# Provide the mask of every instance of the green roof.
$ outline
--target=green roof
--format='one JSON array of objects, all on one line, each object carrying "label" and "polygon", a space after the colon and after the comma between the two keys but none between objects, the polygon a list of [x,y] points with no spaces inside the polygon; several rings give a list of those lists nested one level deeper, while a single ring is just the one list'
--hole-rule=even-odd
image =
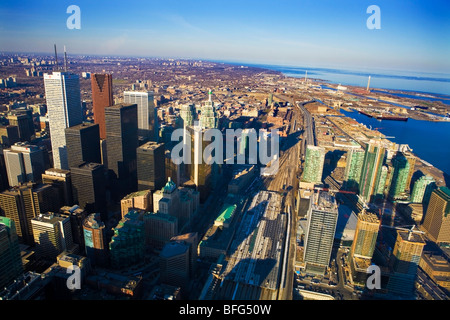
[{"label": "green roof", "polygon": [[223,208],[222,206],[222,211],[220,215],[216,218],[216,221],[220,221],[225,222],[231,218],[237,206],[236,204],[232,205],[228,204],[224,204]]}]

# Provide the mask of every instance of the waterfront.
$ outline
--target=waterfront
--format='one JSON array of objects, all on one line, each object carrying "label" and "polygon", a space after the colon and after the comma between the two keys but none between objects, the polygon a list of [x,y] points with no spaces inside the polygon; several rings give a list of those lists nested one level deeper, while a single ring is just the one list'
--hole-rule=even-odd
[{"label": "waterfront", "polygon": [[414,153],[422,159],[430,163],[437,168],[450,175],[450,122],[433,122],[410,119],[407,121],[392,121],[388,120],[380,121],[376,119],[368,117],[355,111],[351,112],[341,110],[341,113],[373,129],[378,128],[377,130],[389,137],[394,137],[388,139],[400,144],[407,144],[412,148]]}]

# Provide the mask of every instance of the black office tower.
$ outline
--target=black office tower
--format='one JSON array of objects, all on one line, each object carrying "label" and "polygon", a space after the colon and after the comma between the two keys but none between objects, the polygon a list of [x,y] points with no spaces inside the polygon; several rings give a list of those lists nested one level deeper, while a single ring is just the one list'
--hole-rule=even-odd
[{"label": "black office tower", "polygon": [[72,185],[74,202],[84,209],[89,213],[93,213],[98,212],[102,214],[102,218],[105,217],[107,211],[106,190],[106,181],[104,167],[102,164],[86,162],[76,167],[71,167]]},{"label": "black office tower", "polygon": [[166,183],[165,172],[165,150],[164,143],[148,142],[138,148],[137,149],[137,168],[138,190],[151,190],[153,191],[162,189]]},{"label": "black office tower", "polygon": [[65,129],[66,142],[69,168],[76,167],[85,162],[101,163],[100,139],[99,124],[83,123]]},{"label": "black office tower", "polygon": [[119,104],[105,108],[105,120],[107,140],[106,147],[108,156],[107,160],[110,180],[109,185],[111,189],[111,195],[114,200],[118,200],[127,194],[137,190],[136,150],[138,146],[137,121],[137,104]]}]

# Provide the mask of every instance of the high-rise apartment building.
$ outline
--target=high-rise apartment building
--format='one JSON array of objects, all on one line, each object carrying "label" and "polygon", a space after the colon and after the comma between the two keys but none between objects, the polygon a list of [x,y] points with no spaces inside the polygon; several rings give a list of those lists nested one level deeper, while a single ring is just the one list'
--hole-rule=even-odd
[{"label": "high-rise apartment building", "polygon": [[72,230],[69,217],[61,214],[49,212],[44,214],[40,214],[32,219],[31,222],[33,231],[34,241],[36,245],[36,252],[39,256],[47,259],[56,260],[56,258],[61,252],[66,251],[71,252],[73,245]]},{"label": "high-rise apartment building", "polygon": [[89,213],[100,212],[98,213],[106,214],[107,205],[106,194],[106,181],[104,167],[103,165],[96,163],[90,163],[86,162],[76,167],[71,168],[73,197],[74,202],[83,208]]},{"label": "high-rise apartment building", "polygon": [[380,183],[380,177],[382,172],[382,168],[384,163],[385,153],[385,148],[382,146],[380,141],[372,141],[368,143],[366,148],[359,186],[360,194],[363,199],[368,202],[372,201],[378,187]]},{"label": "high-rise apartment building", "polygon": [[434,190],[431,194],[428,206],[422,226],[425,231],[427,236],[433,241],[437,243],[450,243],[450,189],[447,187],[440,187]]},{"label": "high-rise apartment building", "polygon": [[432,191],[436,188],[436,184],[433,177],[429,175],[424,175],[417,179],[414,183],[414,185],[411,194],[410,201],[413,203],[425,203],[427,204],[429,202]]},{"label": "high-rise apartment building", "polygon": [[164,144],[150,141],[137,148],[136,154],[137,158],[137,178],[138,190],[145,190],[149,189],[153,191],[161,189],[165,183],[165,151]]},{"label": "high-rise apartment building", "polygon": [[370,266],[376,244],[378,233],[380,228],[381,222],[375,214],[364,210],[359,213],[354,237],[349,256],[350,266],[354,282],[361,283],[365,283],[367,268]]},{"label": "high-rise apartment building", "polygon": [[105,109],[106,108],[114,104],[113,96],[112,79],[112,74],[93,74],[91,78],[92,98],[94,118],[94,122],[99,125],[99,131],[100,139],[106,139]]},{"label": "high-rise apartment building", "polygon": [[361,175],[364,158],[364,154],[365,154],[363,149],[350,149],[347,153],[347,161],[344,176],[345,189],[357,191],[359,190],[359,183]]},{"label": "high-rise apartment building", "polygon": [[0,288],[3,288],[11,282],[23,272],[23,268],[22,261],[16,229],[14,221],[8,218],[0,216]]},{"label": "high-rise apartment building", "polygon": [[86,254],[90,261],[92,265],[97,266],[107,266],[109,261],[108,250],[108,245],[107,232],[106,227],[104,223],[101,219],[101,215],[98,213],[91,214],[83,221],[84,239]]},{"label": "high-rise apartment building", "polygon": [[65,132],[65,128],[71,127],[82,123],[83,117],[80,95],[80,84],[78,75],[66,72],[53,72],[53,74],[44,74],[44,81],[50,131],[53,157],[53,163],[55,168],[69,170],[67,155]]},{"label": "high-rise apartment building", "polygon": [[124,104],[137,104],[137,119],[138,135],[147,138],[151,141],[158,141],[158,136],[159,132],[158,127],[158,121],[157,112],[154,103],[154,93],[151,91],[124,91]]},{"label": "high-rise apartment building", "polygon": [[110,173],[112,192],[113,199],[121,199],[124,195],[137,190],[137,182],[136,151],[138,147],[137,108],[137,104],[119,104],[105,108],[105,115],[107,138],[108,169]]},{"label": "high-rise apartment building", "polygon": [[304,260],[307,273],[318,274],[324,274],[329,264],[336,228],[338,216],[337,204],[335,198],[327,192],[319,192],[312,195],[308,212],[308,226],[305,241]]},{"label": "high-rise apartment building", "polygon": [[398,152],[392,160],[393,169],[394,169],[389,191],[389,197],[394,200],[404,198],[406,189],[409,189],[409,186],[407,184],[410,171],[410,164],[408,160],[402,152]]},{"label": "high-rise apartment building", "polygon": [[396,241],[390,262],[390,266],[392,271],[388,281],[387,288],[391,293],[403,295],[410,295],[413,293],[415,280],[423,249],[426,244],[421,234],[415,231],[401,230],[397,230],[397,237]]},{"label": "high-rise apartment building", "polygon": [[10,186],[16,186],[28,182],[40,182],[45,169],[45,165],[44,150],[36,146],[23,143],[18,143],[3,151],[8,179]]},{"label": "high-rise apartment building", "polygon": [[67,152],[69,168],[76,167],[85,162],[101,163],[100,139],[99,132],[99,124],[82,123],[65,129]]},{"label": "high-rise apartment building", "polygon": [[34,242],[31,220],[36,216],[52,211],[57,210],[59,205],[55,191],[50,185],[28,183],[2,192],[0,195],[0,208],[4,216],[14,221],[18,237],[21,242],[31,246]]},{"label": "high-rise apartment building", "polygon": [[302,179],[302,181],[312,183],[320,183],[322,180],[322,176],[325,157],[325,148],[311,145],[308,145],[306,149],[305,158],[305,164]]}]

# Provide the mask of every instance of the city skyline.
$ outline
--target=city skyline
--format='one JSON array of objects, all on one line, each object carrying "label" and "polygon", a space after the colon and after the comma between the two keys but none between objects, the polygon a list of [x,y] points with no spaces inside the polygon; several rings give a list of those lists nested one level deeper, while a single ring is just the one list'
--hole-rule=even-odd
[{"label": "city skyline", "polygon": [[[324,67],[350,67],[364,70],[375,69],[392,69],[408,71],[450,73],[448,34],[450,30],[448,18],[450,7],[445,1],[420,2],[404,1],[394,3],[387,1],[368,2],[352,1],[345,4],[323,0],[317,3],[287,1],[281,4],[271,1],[238,3],[233,1],[226,6],[214,2],[196,1],[187,3],[171,2],[160,3],[134,2],[132,6],[119,3],[109,6],[104,2],[77,1],[76,5],[80,8],[80,29],[69,29],[66,22],[71,15],[65,11],[72,3],[66,1],[55,4],[48,1],[36,3],[28,0],[17,4],[7,0],[0,13],[0,38],[4,44],[3,51],[28,52],[32,47],[35,52],[50,52],[54,43],[65,44],[69,54],[163,57],[299,66]],[[377,5],[380,9],[380,29],[369,29],[366,24],[371,15],[369,5]]]}]

